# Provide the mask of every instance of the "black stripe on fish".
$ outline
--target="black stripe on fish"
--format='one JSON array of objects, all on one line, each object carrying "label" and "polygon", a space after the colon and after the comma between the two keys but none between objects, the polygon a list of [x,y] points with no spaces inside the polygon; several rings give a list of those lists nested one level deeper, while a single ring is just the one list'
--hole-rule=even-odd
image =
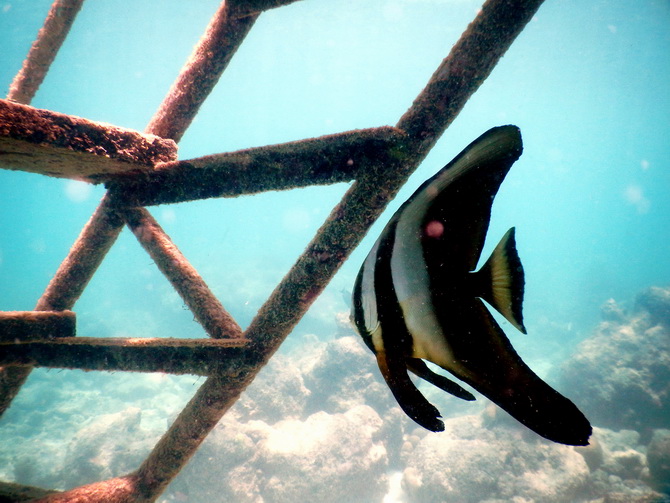
[{"label": "black stripe on fish", "polygon": [[408,416],[425,428],[432,431],[444,431],[444,426],[437,408],[428,402],[415,386],[408,375],[406,358],[413,353],[413,339],[405,325],[401,308],[398,303],[391,272],[391,252],[395,239],[396,224],[392,223],[384,230],[380,238],[374,266],[374,291],[376,296],[377,312],[383,344],[383,349],[376,352],[381,372],[398,403]]}]

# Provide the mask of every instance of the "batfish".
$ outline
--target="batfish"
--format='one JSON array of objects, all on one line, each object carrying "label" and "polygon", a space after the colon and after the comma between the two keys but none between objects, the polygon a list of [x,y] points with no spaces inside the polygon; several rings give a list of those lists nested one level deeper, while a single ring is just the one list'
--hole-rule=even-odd
[{"label": "batfish", "polygon": [[487,397],[531,430],[552,441],[572,445],[587,445],[592,430],[588,421],[576,406],[537,376],[521,359],[483,301],[501,314],[517,329],[525,333],[522,315],[524,273],[516,248],[514,227],[506,233],[483,266],[475,273],[488,229],[493,199],[510,168],[522,153],[521,133],[515,125],[495,127],[483,134],[434,176],[421,185],[391,218],[362,265],[352,292],[352,322],[366,344],[375,353],[381,373],[400,406],[411,419],[432,432],[445,429],[439,412],[418,390],[408,375],[408,370],[450,394],[466,400],[475,400],[474,396],[460,385],[432,371],[424,361],[432,362]]}]

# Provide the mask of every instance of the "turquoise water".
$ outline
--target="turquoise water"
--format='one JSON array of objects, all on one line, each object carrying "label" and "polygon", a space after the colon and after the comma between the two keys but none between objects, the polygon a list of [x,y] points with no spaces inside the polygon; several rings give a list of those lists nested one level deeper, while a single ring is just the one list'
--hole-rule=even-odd
[{"label": "turquoise water", "polygon": [[[390,215],[415,189],[481,133],[493,126],[512,123],[521,127],[525,151],[510,172],[495,201],[485,257],[509,226],[516,226],[519,252],[526,271],[525,321],[529,336],[509,335],[518,352],[542,375],[552,375],[599,323],[601,304],[612,298],[629,311],[637,294],[650,286],[670,286],[670,141],[670,31],[669,1],[547,1],[521,35],[286,342],[287,359],[310,351],[310,345],[332,342],[341,329],[336,316],[348,309],[341,292],[350,291],[360,264]],[[395,124],[476,13],[480,3],[464,0],[307,1],[263,13],[178,147],[181,159],[363,128]],[[169,1],[125,2],[89,0],[31,105],[139,130],[148,123],[218,4],[214,1],[185,2]],[[342,185],[156,207],[149,209],[244,328],[349,186]],[[0,173],[0,310],[31,310],[105,191],[102,187],[2,169]],[[204,332],[126,228],[75,307],[80,336],[202,337]],[[0,88],[7,90],[49,8],[49,1],[25,0],[0,2]],[[28,383],[33,391],[55,379],[99,380],[101,388],[114,391],[113,376],[38,370]],[[199,380],[174,377],[175,401],[167,416],[179,410]],[[37,407],[25,390],[3,420],[21,424],[23,413]],[[131,403],[144,410],[154,410],[147,401],[114,397],[114,413]],[[15,480],[17,471],[0,459],[1,479]],[[44,432],[47,419],[20,432]],[[71,414],[93,421],[78,408]],[[25,483],[47,483],[35,475]],[[374,358],[369,354],[370,373],[374,371]],[[75,422],[62,415],[63,426]]]}]

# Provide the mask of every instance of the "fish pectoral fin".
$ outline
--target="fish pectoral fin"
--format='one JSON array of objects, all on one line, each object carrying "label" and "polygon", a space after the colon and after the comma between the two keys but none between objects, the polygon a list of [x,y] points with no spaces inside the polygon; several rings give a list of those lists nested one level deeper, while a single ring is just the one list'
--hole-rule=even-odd
[{"label": "fish pectoral fin", "polygon": [[385,352],[381,351],[376,353],[378,365],[382,374],[400,407],[409,417],[421,426],[433,432],[444,431],[444,424],[440,418],[440,414],[437,408],[430,403],[426,399],[416,387],[409,377],[404,359],[396,359],[391,357]]},{"label": "fish pectoral fin", "polygon": [[476,397],[456,383],[445,377],[430,370],[430,369],[423,360],[416,358],[407,358],[407,368],[415,374],[425,380],[437,387],[458,398],[469,401],[474,401]]},{"label": "fish pectoral fin", "polygon": [[515,228],[513,227],[507,231],[487,261],[478,272],[474,273],[475,279],[474,294],[487,302],[508,320],[514,326],[525,335],[526,331],[523,323],[522,308],[525,281],[523,268],[516,249],[515,236]]}]

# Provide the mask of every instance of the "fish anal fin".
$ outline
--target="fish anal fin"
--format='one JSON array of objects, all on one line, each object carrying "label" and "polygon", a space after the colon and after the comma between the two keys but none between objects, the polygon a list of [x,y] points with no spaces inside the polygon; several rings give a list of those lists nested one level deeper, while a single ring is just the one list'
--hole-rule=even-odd
[{"label": "fish anal fin", "polygon": [[516,249],[515,234],[515,228],[513,227],[507,231],[487,261],[478,272],[474,273],[476,277],[474,294],[487,302],[501,314],[514,326],[523,333],[527,333],[523,322],[522,307],[525,279],[522,265]]},{"label": "fish anal fin", "polygon": [[409,377],[404,359],[395,359],[382,350],[376,353],[378,365],[382,374],[402,410],[416,423],[430,431],[437,432],[444,430],[444,424],[440,418],[440,414],[437,408],[429,402],[416,387]]}]

